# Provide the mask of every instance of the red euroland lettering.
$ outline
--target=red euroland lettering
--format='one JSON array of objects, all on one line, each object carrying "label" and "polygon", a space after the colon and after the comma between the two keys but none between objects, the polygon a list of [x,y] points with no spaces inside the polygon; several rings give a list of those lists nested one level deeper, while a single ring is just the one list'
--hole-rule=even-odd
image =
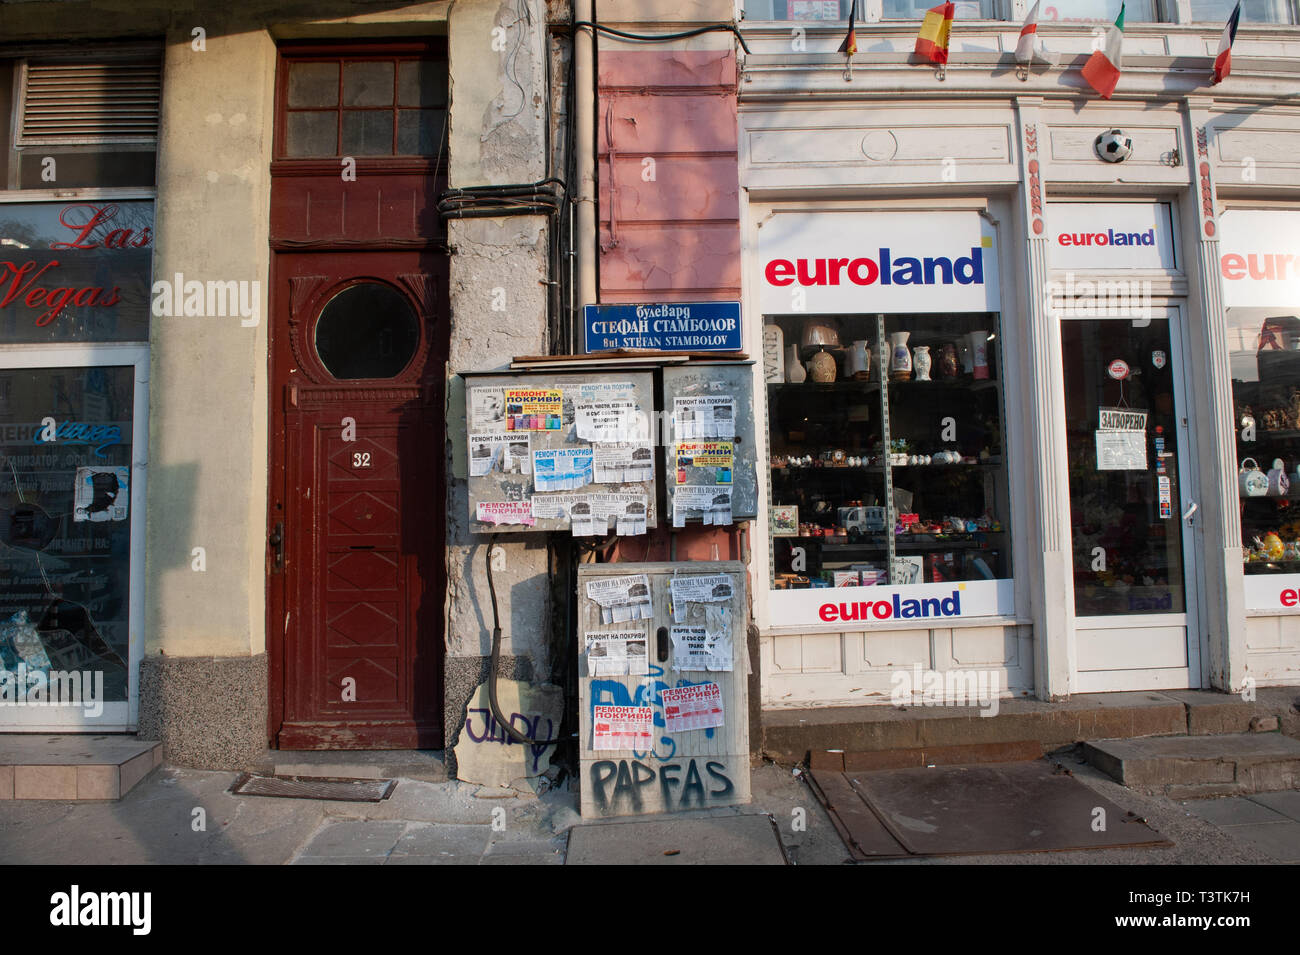
[{"label": "red euroland lettering", "polygon": [[1300,278],[1300,256],[1291,254],[1273,253],[1249,253],[1245,255],[1230,253],[1221,256],[1221,275],[1227,280],[1238,281],[1248,277],[1253,280],[1288,280],[1288,266],[1292,267],[1291,279]]},{"label": "red euroland lettering", "polygon": [[1283,606],[1288,607],[1295,607],[1300,600],[1300,591],[1293,589],[1283,589],[1280,594],[1280,601]]}]

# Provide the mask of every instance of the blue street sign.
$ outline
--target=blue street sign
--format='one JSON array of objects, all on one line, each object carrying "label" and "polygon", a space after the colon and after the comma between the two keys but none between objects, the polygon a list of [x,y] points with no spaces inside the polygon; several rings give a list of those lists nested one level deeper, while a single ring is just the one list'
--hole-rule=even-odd
[{"label": "blue street sign", "polygon": [[587,353],[624,349],[637,349],[663,351],[740,351],[743,346],[739,302],[586,305],[584,309],[585,348]]}]

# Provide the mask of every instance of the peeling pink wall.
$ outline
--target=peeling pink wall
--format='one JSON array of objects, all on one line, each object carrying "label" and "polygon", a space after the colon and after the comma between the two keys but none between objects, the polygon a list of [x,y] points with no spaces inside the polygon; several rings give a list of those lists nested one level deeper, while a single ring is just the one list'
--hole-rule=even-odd
[{"label": "peeling pink wall", "polygon": [[[740,248],[737,137],[736,62],[732,51],[709,51],[601,49],[598,70],[598,160],[600,243],[600,296],[602,302],[737,300],[740,295]],[[653,181],[648,181],[648,160],[653,160]]]}]

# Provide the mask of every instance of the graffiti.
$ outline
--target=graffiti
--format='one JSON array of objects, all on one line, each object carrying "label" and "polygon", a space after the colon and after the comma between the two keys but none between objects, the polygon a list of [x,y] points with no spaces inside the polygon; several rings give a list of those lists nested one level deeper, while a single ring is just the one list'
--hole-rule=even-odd
[{"label": "graffiti", "polygon": [[661,810],[668,811],[706,807],[711,803],[722,800],[734,792],[734,786],[727,773],[726,763],[716,760],[704,761],[702,775],[699,760],[692,758],[687,762],[664,762],[656,768],[637,760],[599,760],[589,766],[589,779],[593,799],[598,811],[605,815]]},{"label": "graffiti", "polygon": [[[650,663],[648,677],[632,691],[622,682],[612,679],[592,679],[590,685],[590,705],[593,718],[595,706],[650,706],[653,711],[654,727],[666,728],[663,706],[662,692],[667,689],[702,685],[711,681],[695,682],[681,678],[673,685],[661,678],[666,674],[662,666]],[[652,758],[662,761],[673,759],[676,754],[676,741],[667,734],[659,736],[653,750],[646,752],[633,751],[636,758]],[[712,739],[715,731],[711,728],[704,730],[706,738]]]},{"label": "graffiti", "polygon": [[[526,744],[531,760],[531,772],[537,775],[541,758],[555,743],[553,719],[542,714],[537,714],[532,717],[516,712],[510,715],[510,725],[522,735],[530,739],[548,741],[543,743]],[[488,708],[470,708],[466,710],[466,734],[474,744],[503,744],[507,746],[522,745],[509,736]],[[481,721],[479,726],[475,726],[475,713]]]}]

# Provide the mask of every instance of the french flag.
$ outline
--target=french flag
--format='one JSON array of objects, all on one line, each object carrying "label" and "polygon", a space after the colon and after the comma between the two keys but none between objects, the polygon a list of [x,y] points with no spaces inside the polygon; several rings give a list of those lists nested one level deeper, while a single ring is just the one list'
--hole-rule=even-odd
[{"label": "french flag", "polygon": [[1214,64],[1212,85],[1216,85],[1229,75],[1231,67],[1231,48],[1235,39],[1241,12],[1241,4],[1239,0],[1226,24],[1220,43]]}]

